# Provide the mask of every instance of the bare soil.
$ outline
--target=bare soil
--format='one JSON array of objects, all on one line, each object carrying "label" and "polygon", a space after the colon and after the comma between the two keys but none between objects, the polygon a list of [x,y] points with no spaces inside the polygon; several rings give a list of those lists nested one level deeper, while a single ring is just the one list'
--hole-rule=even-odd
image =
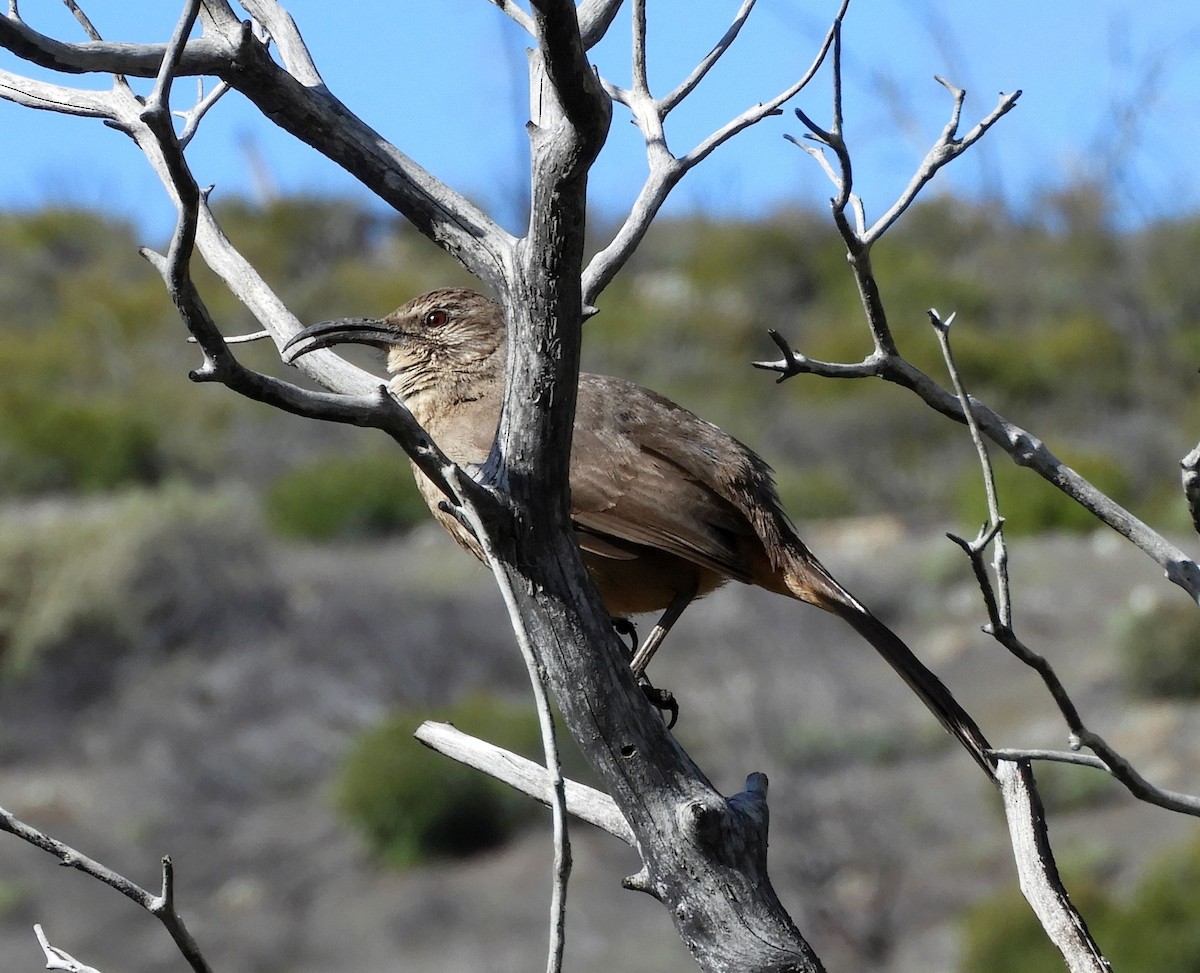
[{"label": "bare soil", "polygon": [[[153,889],[161,855],[173,856],[179,906],[216,971],[526,971],[543,968],[551,850],[548,829],[534,828],[496,853],[399,872],[379,870],[332,807],[331,782],[354,739],[399,704],[438,707],[481,687],[522,697],[525,676],[488,574],[432,529],[395,542],[327,548],[272,545],[260,571],[262,597],[196,623],[167,645],[108,661],[81,655],[70,666],[106,670],[92,692],[68,698],[65,666],[0,692],[0,806]],[[978,772],[870,649],[833,618],[781,598],[732,586],[689,610],[655,663],[655,682],[672,689],[684,707],[678,735],[722,790],[733,794],[751,771],[766,771],[771,783],[773,881],[830,970],[954,971],[961,912],[980,897],[1015,882],[999,805]],[[1130,702],[1121,690],[1111,636],[1112,618],[1149,589],[1176,598],[1149,560],[1107,536],[1019,541],[1011,552],[1019,632],[1050,657],[1090,720],[1159,784],[1200,790],[1200,720],[1195,706]],[[889,519],[837,524],[811,531],[809,540],[836,575],[906,638],[975,713],[996,745],[1064,746],[1063,726],[1035,678],[979,632],[982,607],[962,554],[938,534],[912,533]],[[42,922],[52,942],[106,973],[186,969],[158,923],[118,894],[9,836],[0,836],[0,973],[41,969],[44,961],[31,927]],[[639,865],[631,849],[580,824],[573,831],[575,856],[567,968],[575,973],[666,973],[695,969],[660,905],[619,885]],[[1152,850],[1189,837],[1191,821],[1140,805],[1113,788],[1079,809],[1051,813],[1052,837],[1062,860],[1102,861],[1115,888],[1131,880]]]}]

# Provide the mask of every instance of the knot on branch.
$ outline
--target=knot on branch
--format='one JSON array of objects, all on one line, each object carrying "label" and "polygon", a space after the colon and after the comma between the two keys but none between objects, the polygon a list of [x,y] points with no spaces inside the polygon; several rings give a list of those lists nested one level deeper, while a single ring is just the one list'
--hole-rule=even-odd
[{"label": "knot on branch", "polygon": [[1017,465],[1027,467],[1034,465],[1039,459],[1051,460],[1057,465],[1057,460],[1052,456],[1040,440],[1023,431],[1019,431],[1011,436],[1012,449],[1010,454]]},{"label": "knot on branch", "polygon": [[241,21],[239,34],[236,44],[231,51],[230,67],[235,72],[246,72],[252,68],[260,67],[263,61],[270,59],[267,40],[257,36],[254,27],[254,22],[250,19]]},{"label": "knot on branch", "polygon": [[1200,568],[1194,560],[1183,558],[1175,558],[1167,563],[1165,575],[1168,580],[1190,592],[1200,591]]},{"label": "knot on branch", "polygon": [[743,868],[751,861],[765,877],[767,840],[769,817],[766,799],[767,777],[760,773],[753,773],[747,779],[746,788],[740,793],[724,800],[718,797],[693,800],[682,805],[678,813],[681,830],[691,843],[702,850],[715,861],[725,865]]}]

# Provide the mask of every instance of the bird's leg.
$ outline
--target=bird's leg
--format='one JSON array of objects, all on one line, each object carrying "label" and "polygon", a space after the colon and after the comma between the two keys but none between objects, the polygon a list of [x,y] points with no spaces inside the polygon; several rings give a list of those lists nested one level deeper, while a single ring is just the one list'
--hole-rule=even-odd
[{"label": "bird's leg", "polygon": [[649,662],[672,627],[686,608],[696,596],[698,585],[694,585],[677,593],[632,659],[631,666],[635,677],[641,679]]},{"label": "bird's leg", "polygon": [[[662,714],[666,714],[668,730],[672,728],[678,720],[679,708],[670,690],[660,690],[653,686],[643,673],[636,680],[645,697]],[[629,653],[631,659],[638,647],[637,628],[629,618],[613,617],[609,620],[618,636],[630,638]]]}]

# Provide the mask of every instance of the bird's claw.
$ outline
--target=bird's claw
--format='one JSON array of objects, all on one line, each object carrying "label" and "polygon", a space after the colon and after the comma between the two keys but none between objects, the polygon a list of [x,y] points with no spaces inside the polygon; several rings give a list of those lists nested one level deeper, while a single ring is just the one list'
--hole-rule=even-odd
[{"label": "bird's claw", "polygon": [[[672,692],[654,687],[645,675],[641,674],[637,677],[639,686],[647,700],[662,714],[668,714],[667,728],[672,729],[677,722],[680,710]],[[612,617],[611,622],[614,630],[620,637],[629,639],[629,649],[631,657],[636,653],[640,645],[635,625],[630,619],[621,617]]]},{"label": "bird's claw", "polygon": [[622,617],[612,617],[611,623],[614,630],[619,637],[628,638],[630,654],[634,654],[639,646],[639,642],[636,627],[630,619]]},{"label": "bird's claw", "polygon": [[648,680],[643,676],[639,683],[644,696],[661,714],[669,714],[667,721],[667,730],[671,729],[676,725],[680,710],[679,705],[671,691],[657,688],[650,684]]}]

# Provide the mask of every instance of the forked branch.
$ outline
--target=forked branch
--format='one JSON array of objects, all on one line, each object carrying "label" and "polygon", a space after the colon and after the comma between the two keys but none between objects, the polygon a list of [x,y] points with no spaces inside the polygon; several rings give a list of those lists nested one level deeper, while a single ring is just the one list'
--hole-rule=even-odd
[{"label": "forked branch", "polygon": [[57,857],[61,865],[79,870],[118,891],[156,917],[163,925],[195,973],[211,973],[211,969],[175,907],[174,888],[174,869],[170,857],[162,858],[161,887],[158,895],[150,892],[111,869],[68,845],[47,835],[21,820],[4,808],[0,808],[0,831],[6,832]]}]

